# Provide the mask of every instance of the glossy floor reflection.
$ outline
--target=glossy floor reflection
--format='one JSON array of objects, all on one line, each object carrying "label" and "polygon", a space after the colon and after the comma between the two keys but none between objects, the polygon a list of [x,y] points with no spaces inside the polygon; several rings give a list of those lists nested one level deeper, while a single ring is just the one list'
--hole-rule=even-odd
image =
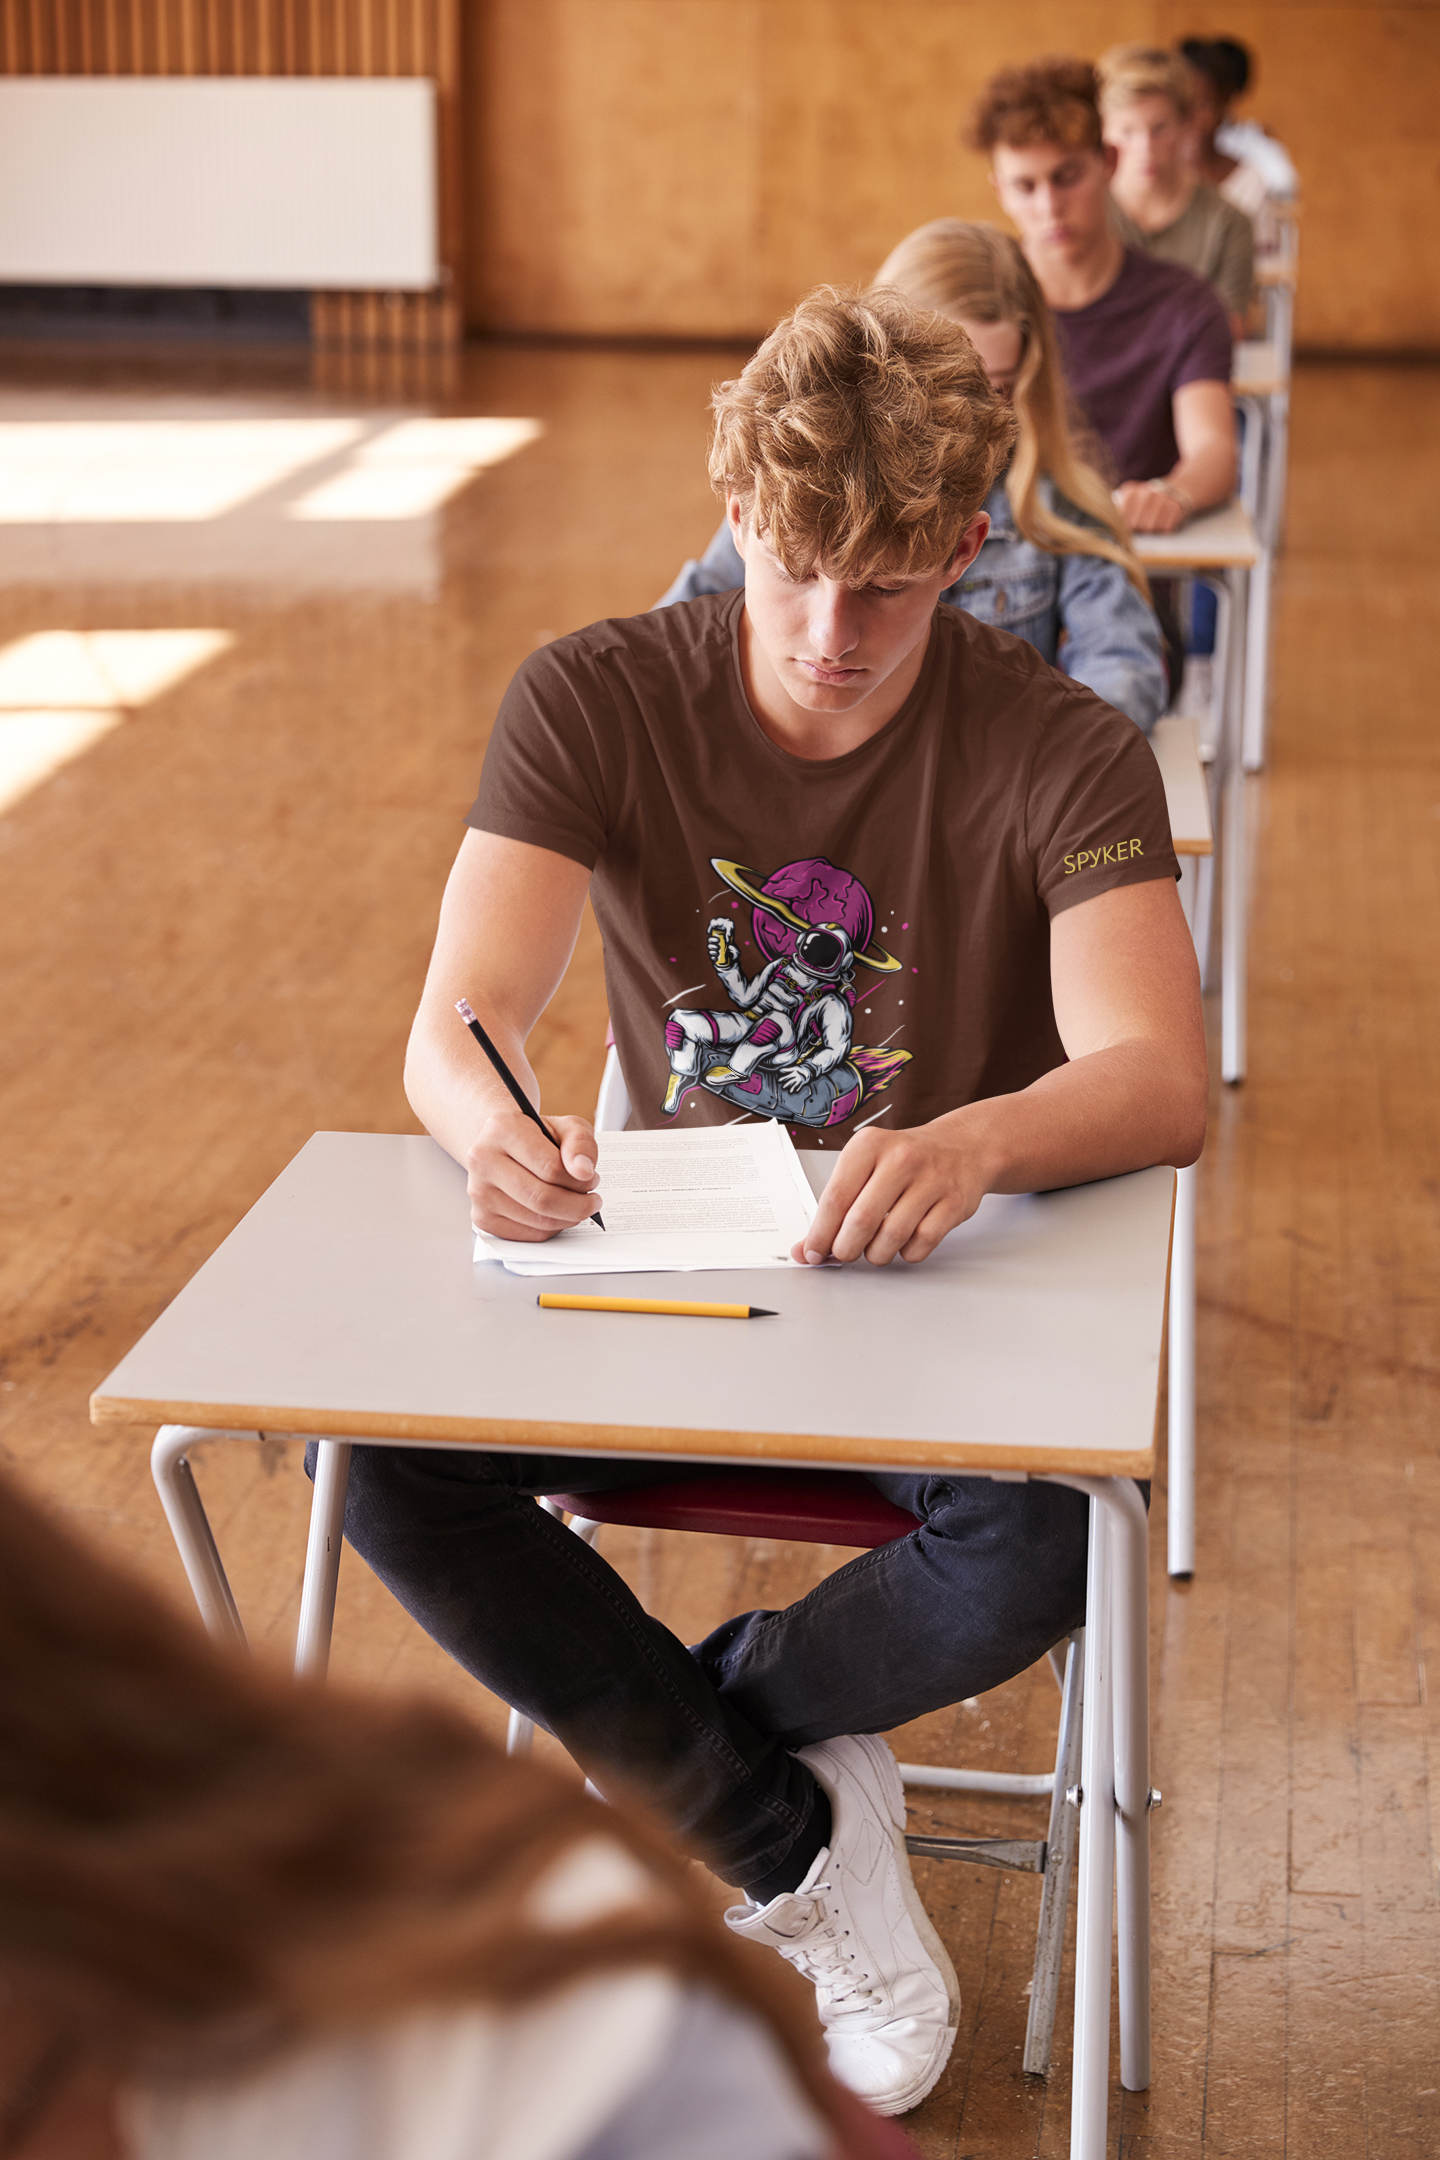
[{"label": "glossy floor reflection", "polygon": [[[0,468],[11,474],[16,422],[44,420],[29,470],[49,486],[0,509],[0,755],[12,720],[70,742],[0,813],[0,926],[6,981],[0,1446],[76,1518],[184,1595],[145,1466],[149,1434],[91,1430],[86,1395],[314,1128],[414,1130],[399,1084],[403,1041],[492,712],[518,659],[559,630],[648,604],[714,525],[703,461],[706,391],[735,355],[494,349],[466,354],[458,379],[430,406],[384,382],[313,388],[304,355],[128,359],[0,360]],[[1156,2079],[1112,2117],[1126,2155],[1422,2154],[1440,2149],[1440,1930],[1430,1809],[1428,1666],[1437,1650],[1440,958],[1435,938],[1440,782],[1432,718],[1440,373],[1315,368],[1297,380],[1290,541],[1280,600],[1274,759],[1257,784],[1251,1081],[1217,1102],[1202,1179],[1200,1544],[1194,1584],[1164,1582],[1163,1488],[1155,1502]],[[1048,2088],[1020,2075],[1035,1883],[934,1864],[921,1882],[960,1968],[965,2013],[952,2069],[909,2127],[926,2155],[1063,2155],[1069,2134],[1066,2023]],[[283,1655],[295,1621],[307,1489],[291,1447],[217,1448],[200,1471],[253,1640]],[[792,1599],[837,1554],[614,1531],[607,1549],[687,1640],[728,1610]],[[503,1724],[352,1562],[342,1572],[336,1672],[385,1684],[424,1682]],[[904,1732],[904,1754],[1044,1768],[1056,1697],[1046,1671]],[[531,1050],[555,1107],[588,1107],[602,1062],[603,988],[591,929]],[[1034,1805],[921,1800],[916,1824],[1039,1831]],[[265,458],[226,480],[216,445],[238,424],[270,427]],[[184,423],[215,453],[135,457],[136,430]],[[56,431],[122,427],[88,466]]]}]

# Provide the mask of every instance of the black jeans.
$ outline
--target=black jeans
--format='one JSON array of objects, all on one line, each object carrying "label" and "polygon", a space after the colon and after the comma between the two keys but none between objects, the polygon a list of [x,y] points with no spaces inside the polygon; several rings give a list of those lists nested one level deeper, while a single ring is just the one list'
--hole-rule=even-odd
[{"label": "black jeans", "polygon": [[874,1474],[883,1496],[917,1517],[915,1534],[857,1557],[785,1611],[753,1611],[727,1621],[691,1651],[644,1609],[604,1558],[533,1502],[537,1493],[594,1491],[714,1472],[713,1466],[356,1446],[351,1459],[345,1535],[424,1629],[485,1686],[554,1734],[602,1788],[630,1788],[703,1853],[723,1879],[746,1887],[774,1874],[805,1830],[816,1795],[812,1775],[791,1750],[836,1735],[883,1730],[997,1685],[1024,1669],[1084,1619],[1088,1510],[1086,1496],[1064,1487],[942,1475]]}]

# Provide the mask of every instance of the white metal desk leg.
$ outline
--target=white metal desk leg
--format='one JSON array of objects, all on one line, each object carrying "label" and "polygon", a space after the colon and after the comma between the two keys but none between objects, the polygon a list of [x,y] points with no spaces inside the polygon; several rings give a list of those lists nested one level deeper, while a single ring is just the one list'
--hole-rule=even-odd
[{"label": "white metal desk leg", "polygon": [[1048,1480],[1087,1493],[1090,1499],[1082,1798],[1076,1945],[1076,1988],[1070,2160],[1104,2160],[1107,2151],[1112,1901],[1118,1907],[1122,2084],[1129,2090],[1144,2090],[1151,2079],[1150,1948],[1147,1516],[1133,1479],[1089,1479],[1059,1475]]},{"label": "white metal desk leg", "polygon": [[1092,1491],[1090,1514],[1078,1886],[1070,2160],[1104,2160],[1107,2150],[1113,1892],[1116,1853],[1112,1721],[1113,1636],[1110,1573],[1110,1533],[1105,1506]]},{"label": "white metal desk leg", "polygon": [[1188,1578],[1194,1572],[1196,1447],[1196,1211],[1197,1165],[1178,1171],[1169,1299],[1168,1368],[1168,1575]]},{"label": "white metal desk leg", "polygon": [[1228,1085],[1242,1081],[1246,1071],[1246,1033],[1248,918],[1248,869],[1246,839],[1246,784],[1241,755],[1245,668],[1248,573],[1234,570],[1228,574],[1232,602],[1227,665],[1225,729],[1221,748],[1222,790],[1222,1078]]},{"label": "white metal desk leg", "polygon": [[201,1429],[165,1425],[158,1433],[151,1454],[152,1476],[204,1625],[215,1640],[244,1647],[246,1642],[244,1630],[186,1454],[191,1444],[218,1436]]},{"label": "white metal desk leg", "polygon": [[1113,1720],[1121,2081],[1127,2091],[1145,2091],[1151,2079],[1150,1896],[1149,1823],[1152,1801],[1149,1779],[1149,1732],[1147,1522],[1145,1505],[1133,1480],[1110,1479],[1101,1504],[1110,1512],[1110,1583],[1114,1637]]},{"label": "white metal desk leg", "polygon": [[325,1678],[331,1645],[351,1451],[349,1441],[321,1440],[318,1444],[295,1658],[296,1677]]},{"label": "white metal desk leg", "polygon": [[1260,771],[1266,759],[1270,673],[1270,608],[1274,559],[1267,546],[1251,576],[1249,619],[1247,627],[1248,649],[1242,739],[1242,762],[1246,772]]},{"label": "white metal desk leg", "polygon": [[1253,518],[1258,519],[1261,487],[1262,466],[1265,450],[1265,416],[1263,402],[1256,397],[1244,397],[1236,400],[1244,417],[1244,424],[1239,489],[1240,499]]}]

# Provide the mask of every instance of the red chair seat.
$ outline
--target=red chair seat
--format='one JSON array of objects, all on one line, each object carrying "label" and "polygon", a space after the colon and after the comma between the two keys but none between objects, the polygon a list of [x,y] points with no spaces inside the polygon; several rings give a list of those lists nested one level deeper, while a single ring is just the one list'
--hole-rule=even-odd
[{"label": "red chair seat", "polygon": [[918,1526],[915,1517],[886,1501],[864,1476],[856,1473],[795,1471],[706,1477],[581,1494],[556,1493],[548,1497],[568,1513],[607,1524],[873,1548],[912,1534]]}]

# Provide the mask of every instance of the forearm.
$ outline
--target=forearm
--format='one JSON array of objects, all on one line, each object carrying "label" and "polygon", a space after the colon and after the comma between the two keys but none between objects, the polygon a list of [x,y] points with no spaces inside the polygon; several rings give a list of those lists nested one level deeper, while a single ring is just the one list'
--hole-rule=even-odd
[{"label": "forearm", "polygon": [[1183,454],[1168,474],[1164,476],[1165,485],[1176,489],[1189,498],[1197,511],[1215,507],[1229,500],[1235,489],[1236,465],[1233,444],[1223,441],[1208,441]]},{"label": "forearm", "polygon": [[972,1150],[983,1191],[1023,1192],[1077,1184],[1163,1163],[1182,1168],[1195,1160],[1203,1144],[1207,1106],[1204,1073],[1178,1063],[1169,1047],[1147,1038],[1121,1042],[1077,1058],[1053,1070],[1022,1091],[970,1104],[935,1121],[937,1133],[949,1128]]},{"label": "forearm", "polygon": [[[512,1107],[511,1098],[481,1048],[449,1002],[427,990],[412,1026],[405,1062],[404,1085],[412,1109],[433,1138],[456,1160],[464,1163],[488,1116]],[[478,1017],[517,1081],[538,1109],[540,1089],[525,1055],[523,1035],[507,1017],[472,994],[471,1002]]]}]

